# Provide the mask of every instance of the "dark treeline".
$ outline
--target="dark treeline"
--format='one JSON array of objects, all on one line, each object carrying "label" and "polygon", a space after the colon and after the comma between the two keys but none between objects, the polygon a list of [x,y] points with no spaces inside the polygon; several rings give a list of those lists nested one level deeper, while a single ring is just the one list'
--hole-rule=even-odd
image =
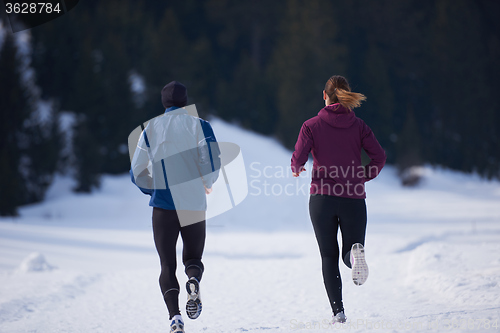
[{"label": "dark treeline", "polygon": [[486,178],[500,178],[500,96],[500,61],[500,2],[487,0],[382,0],[378,1],[288,0],[264,1],[195,0],[175,1],[131,0],[84,0],[72,11],[59,19],[31,30],[32,62],[42,99],[55,101],[59,111],[71,111],[76,115],[73,139],[73,163],[79,191],[89,191],[98,184],[101,173],[122,173],[129,169],[127,136],[138,124],[161,113],[160,90],[170,80],[178,80],[188,87],[190,104],[195,102],[201,115],[213,114],[259,132],[277,137],[287,148],[292,148],[303,121],[315,115],[323,105],[322,92],[325,83],[332,74],[346,75],[353,90],[365,94],[368,99],[356,112],[374,131],[388,155],[388,162],[396,164],[403,170],[411,166],[428,163],[468,172],[477,172]]}]

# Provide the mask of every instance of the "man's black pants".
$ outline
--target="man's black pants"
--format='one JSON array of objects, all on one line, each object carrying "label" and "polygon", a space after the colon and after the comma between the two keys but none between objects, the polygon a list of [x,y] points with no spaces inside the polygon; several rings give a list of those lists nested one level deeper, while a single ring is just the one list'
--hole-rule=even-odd
[{"label": "man's black pants", "polygon": [[195,277],[201,282],[204,267],[201,261],[205,243],[206,231],[206,221],[204,220],[187,226],[181,227],[176,210],[165,210],[154,206],[152,216],[153,233],[155,245],[160,258],[161,272],[159,279],[160,287],[171,318],[176,314],[180,314],[178,297],[179,293],[179,283],[176,277],[176,243],[180,232],[183,242],[182,260],[185,267],[185,272],[188,278]]}]

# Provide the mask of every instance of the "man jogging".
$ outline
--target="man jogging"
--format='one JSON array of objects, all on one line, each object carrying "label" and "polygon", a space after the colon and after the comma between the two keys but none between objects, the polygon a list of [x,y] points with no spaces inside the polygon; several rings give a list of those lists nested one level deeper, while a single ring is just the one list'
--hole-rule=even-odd
[{"label": "man jogging", "polygon": [[172,81],[162,89],[161,95],[165,113],[150,120],[135,133],[140,134],[131,162],[131,181],[138,186],[142,192],[151,196],[149,205],[153,207],[152,218],[154,241],[160,259],[161,269],[159,280],[161,291],[168,310],[171,323],[171,332],[184,332],[184,323],[180,312],[178,299],[180,287],[176,275],[176,245],[179,233],[183,241],[182,259],[188,279],[186,286],[188,297],[186,312],[189,318],[195,319],[201,314],[200,283],[204,269],[202,258],[206,234],[205,212],[207,208],[206,195],[211,193],[213,183],[217,180],[220,166],[219,152],[216,139],[210,124],[206,121],[198,118],[194,106],[187,106],[187,88],[177,81]]}]

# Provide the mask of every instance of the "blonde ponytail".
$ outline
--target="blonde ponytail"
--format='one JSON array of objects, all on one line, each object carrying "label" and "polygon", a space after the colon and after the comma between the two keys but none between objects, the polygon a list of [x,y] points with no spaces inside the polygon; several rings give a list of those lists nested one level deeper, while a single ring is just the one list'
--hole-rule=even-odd
[{"label": "blonde ponytail", "polygon": [[351,110],[361,105],[361,102],[366,100],[366,97],[362,94],[349,91],[342,89],[336,89],[335,93],[334,93],[338,101],[342,106]]},{"label": "blonde ponytail", "polygon": [[366,97],[363,94],[359,93],[352,92],[348,83],[346,79],[342,76],[337,75],[330,77],[325,86],[325,91],[329,98],[331,102],[336,103],[340,103],[344,107],[352,111],[352,109],[360,106],[362,101],[366,101]]}]

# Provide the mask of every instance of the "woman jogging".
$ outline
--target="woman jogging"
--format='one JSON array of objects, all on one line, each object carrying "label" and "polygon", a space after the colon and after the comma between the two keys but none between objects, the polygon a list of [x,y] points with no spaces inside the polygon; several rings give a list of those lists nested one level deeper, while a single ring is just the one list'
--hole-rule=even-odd
[{"label": "woman jogging", "polygon": [[[323,95],[326,106],[314,117],[304,122],[301,128],[291,161],[291,166],[294,177],[298,177],[304,169],[310,151],[314,159],[310,192],[309,211],[322,259],[322,268],[324,283],[333,313],[333,323],[346,321],[342,299],[342,285],[339,268],[339,246],[337,240],[337,234],[339,226],[342,234],[342,258],[345,264],[352,269],[352,280],[357,285],[362,285],[368,277],[368,269],[364,255],[364,245],[367,219],[364,183],[376,177],[385,164],[386,155],[370,128],[361,119],[356,117],[352,110],[366,99],[364,95],[352,92],[346,79],[341,76],[332,76],[326,83]],[[367,165],[361,166],[361,149],[365,150],[372,161]]]},{"label": "woman jogging", "polygon": [[152,224],[155,245],[160,259],[161,270],[159,281],[164,300],[168,309],[171,322],[169,332],[184,333],[184,324],[179,307],[178,299],[180,287],[176,275],[176,245],[179,233],[183,241],[182,259],[188,279],[186,286],[188,297],[186,312],[189,318],[195,319],[200,315],[202,308],[200,296],[200,283],[204,269],[202,261],[206,232],[205,212],[206,208],[206,195],[210,193],[217,178],[220,164],[219,153],[214,133],[209,123],[188,112],[186,86],[173,80],[162,89],[162,101],[165,108],[165,113],[150,120],[142,130],[138,128],[139,137],[131,163],[131,179],[144,193],[151,195],[150,204],[153,208],[152,217]]}]

